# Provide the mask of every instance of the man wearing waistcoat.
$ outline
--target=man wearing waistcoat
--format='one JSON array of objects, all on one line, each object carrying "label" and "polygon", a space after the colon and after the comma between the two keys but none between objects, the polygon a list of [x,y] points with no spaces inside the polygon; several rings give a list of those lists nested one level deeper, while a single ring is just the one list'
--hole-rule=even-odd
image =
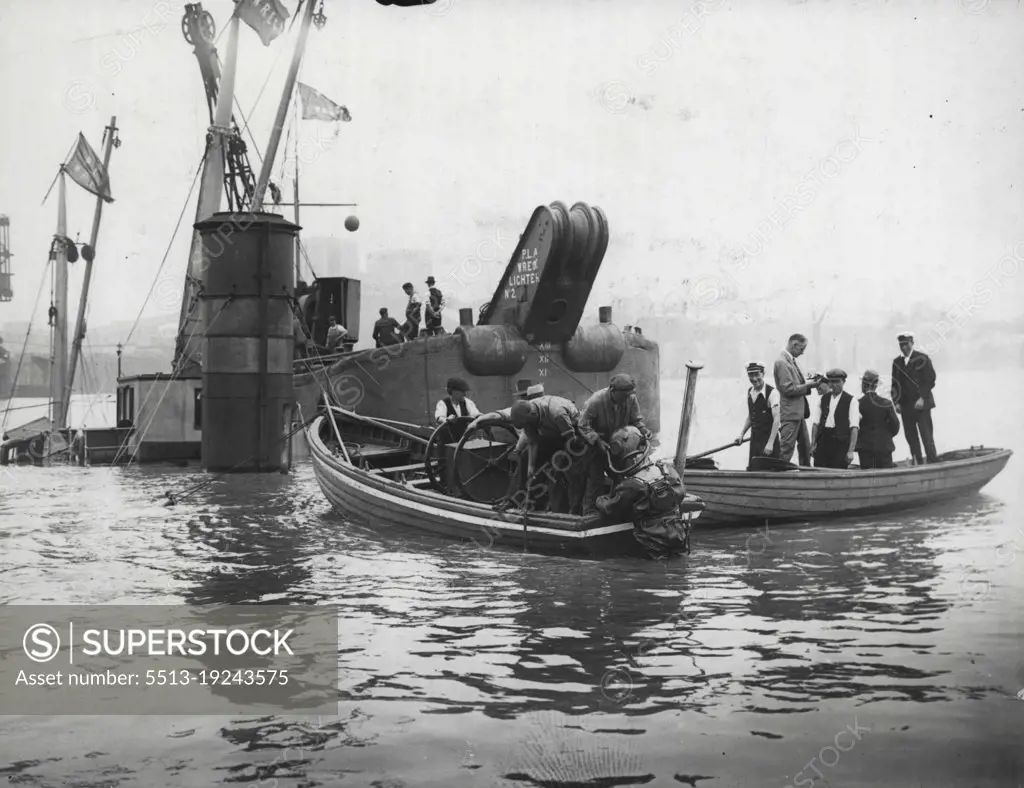
[{"label": "man wearing waistcoat", "polygon": [[895,448],[893,438],[899,433],[900,425],[893,403],[876,392],[880,377],[878,372],[869,369],[864,372],[861,380],[863,395],[859,401],[861,419],[856,448],[862,470],[893,468],[892,456]]},{"label": "man wearing waistcoat", "polygon": [[780,395],[781,447],[779,459],[787,463],[791,461],[795,447],[799,449],[799,465],[810,466],[810,455],[806,419],[811,415],[806,396],[815,389],[821,378],[816,375],[810,381],[806,380],[795,359],[806,351],[807,339],[801,334],[793,334],[774,365],[774,376],[775,386]]},{"label": "man wearing waistcoat", "polygon": [[747,365],[746,370],[751,386],[748,390],[747,403],[747,416],[736,444],[740,446],[748,429],[752,430],[749,450],[748,471],[752,467],[754,458],[760,456],[779,458],[781,447],[779,436],[781,426],[780,411],[781,404],[778,391],[764,381],[764,366],[756,362],[752,362]]},{"label": "man wearing waistcoat", "polygon": [[436,425],[440,425],[446,421],[454,419],[460,416],[467,417],[476,417],[481,415],[474,402],[467,397],[469,386],[465,381],[459,378],[450,378],[447,382],[447,396],[441,399],[437,404],[434,416]]},{"label": "man wearing waistcoat", "polygon": [[431,336],[443,333],[442,324],[442,310],[446,304],[442,291],[435,286],[436,282],[434,276],[429,276],[426,281],[428,288],[428,299],[425,305],[425,336]]},{"label": "man wearing waistcoat", "polygon": [[938,462],[933,436],[933,425],[931,413],[935,406],[933,391],[936,380],[936,374],[929,356],[913,349],[914,337],[911,332],[899,334],[898,339],[901,355],[895,358],[892,365],[892,397],[897,413],[901,414],[905,436],[916,465],[922,465],[921,443],[924,442],[925,454],[928,463]]},{"label": "man wearing waistcoat", "polygon": [[847,469],[853,459],[860,425],[860,408],[850,393],[843,391],[847,374],[842,369],[831,369],[826,375],[830,391],[821,397],[815,409],[812,432],[811,446],[815,467],[826,468]]}]

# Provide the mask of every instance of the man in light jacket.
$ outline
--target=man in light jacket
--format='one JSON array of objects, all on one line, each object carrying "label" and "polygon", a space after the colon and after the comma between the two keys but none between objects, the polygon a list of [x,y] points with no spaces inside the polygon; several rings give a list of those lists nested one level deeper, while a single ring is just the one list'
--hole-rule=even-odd
[{"label": "man in light jacket", "polygon": [[816,388],[821,378],[820,374],[813,376],[810,381],[806,380],[796,360],[806,350],[807,340],[805,336],[799,333],[791,335],[786,346],[774,364],[774,380],[781,399],[780,412],[780,423],[781,448],[779,458],[785,462],[790,462],[796,447],[798,451],[799,465],[810,466],[809,437],[805,420],[810,416],[810,408],[806,396]]}]

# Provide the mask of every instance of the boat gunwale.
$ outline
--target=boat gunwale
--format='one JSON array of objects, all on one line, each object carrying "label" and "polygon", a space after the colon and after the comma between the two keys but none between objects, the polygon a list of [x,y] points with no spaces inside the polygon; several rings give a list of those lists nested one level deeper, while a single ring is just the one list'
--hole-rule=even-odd
[{"label": "boat gunwale", "polygon": [[985,449],[986,453],[978,456],[921,465],[903,467],[876,469],[823,469],[809,468],[802,473],[800,468],[784,471],[754,471],[721,469],[685,469],[684,479],[687,484],[692,480],[707,478],[747,479],[752,481],[775,480],[782,478],[792,479],[830,481],[861,478],[870,479],[908,475],[922,476],[935,474],[940,475],[945,471],[954,468],[967,468],[973,465],[983,465],[1003,460],[1009,460],[1013,453],[1012,449],[977,447]]},{"label": "boat gunwale", "polygon": [[[452,498],[432,490],[423,490],[398,481],[364,471],[330,452],[319,435],[320,428],[327,418],[319,414],[306,430],[314,465],[320,462],[351,486],[355,483],[371,489],[368,494],[354,489],[353,494],[364,498],[373,497],[379,500],[384,496],[398,499],[397,503],[387,503],[410,510],[420,507],[443,510],[438,514],[431,513],[430,517],[442,517],[455,520],[465,527],[506,529],[519,533],[525,531],[554,537],[584,540],[603,537],[619,532],[632,531],[634,527],[632,521],[607,524],[594,524],[598,527],[582,528],[584,520],[583,516],[543,512],[535,512],[523,515],[499,515],[489,505]],[[463,518],[485,520],[487,525],[465,522]]]}]

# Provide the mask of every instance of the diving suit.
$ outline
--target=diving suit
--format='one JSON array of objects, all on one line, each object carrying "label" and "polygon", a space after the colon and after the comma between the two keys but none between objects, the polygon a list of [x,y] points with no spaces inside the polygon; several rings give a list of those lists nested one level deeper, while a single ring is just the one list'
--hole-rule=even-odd
[{"label": "diving suit", "polygon": [[670,460],[654,461],[650,459],[651,445],[644,440],[637,427],[627,426],[616,431],[611,438],[609,465],[615,475],[616,483],[611,494],[598,497],[596,505],[601,514],[613,521],[633,520],[634,536],[654,557],[661,559],[690,552],[690,522],[681,505],[685,498],[683,482]]}]

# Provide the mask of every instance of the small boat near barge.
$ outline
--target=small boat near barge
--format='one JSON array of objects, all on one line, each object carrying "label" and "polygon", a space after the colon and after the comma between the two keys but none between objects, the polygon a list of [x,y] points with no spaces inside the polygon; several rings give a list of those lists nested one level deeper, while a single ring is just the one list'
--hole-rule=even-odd
[{"label": "small boat near barge", "polygon": [[856,469],[838,470],[791,466],[791,471],[745,471],[719,470],[688,461],[685,475],[687,492],[699,496],[707,505],[700,520],[701,528],[723,526],[762,525],[906,511],[976,493],[1003,470],[1012,454],[1011,449],[972,447],[940,454],[936,463],[915,466],[904,462],[897,463],[893,469]]},{"label": "small boat near barge", "polygon": [[[477,429],[454,442],[442,426],[424,439],[424,429],[407,425],[406,430],[335,407],[312,420],[306,432],[315,476],[327,500],[337,512],[366,521],[413,528],[452,538],[471,541],[480,547],[505,546],[534,552],[596,557],[646,557],[650,556],[634,536],[633,522],[608,522],[597,516],[584,516],[517,509],[497,511],[493,505],[508,489],[511,468],[507,458],[515,443],[496,439],[501,427],[486,429],[487,437],[479,437]],[[704,503],[690,494],[680,507],[689,521],[699,516]]]}]

